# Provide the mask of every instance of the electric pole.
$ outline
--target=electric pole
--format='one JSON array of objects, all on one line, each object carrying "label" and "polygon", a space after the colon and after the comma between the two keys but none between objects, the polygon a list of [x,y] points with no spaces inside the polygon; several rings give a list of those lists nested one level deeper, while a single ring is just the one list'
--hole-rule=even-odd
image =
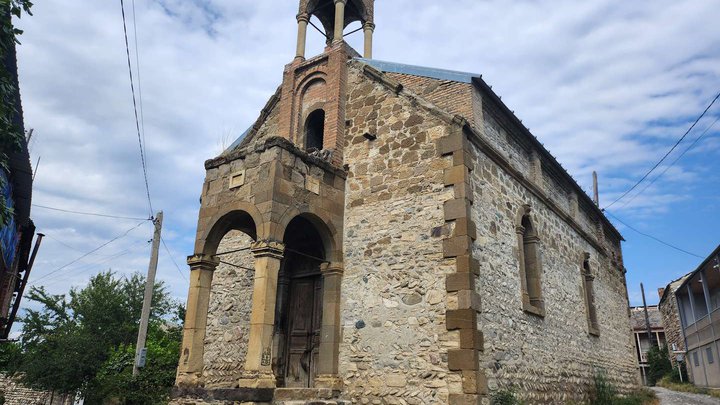
[{"label": "electric pole", "polygon": [[135,362],[133,368],[133,376],[139,375],[140,368],[144,367],[146,358],[146,351],[145,347],[149,317],[151,310],[152,298],[154,287],[154,282],[158,261],[158,254],[161,237],[161,233],[163,216],[163,212],[159,211],[154,220],[154,233],[152,243],[151,255],[145,287],[143,304],[140,321],[140,325],[138,335],[136,346]]},{"label": "electric pole", "polygon": [[641,290],[643,302],[645,320],[648,337],[650,346],[655,346],[656,344],[654,337],[653,333],[652,335],[651,327],[649,319],[648,308],[646,302],[645,296],[644,287],[642,283],[640,283]]}]

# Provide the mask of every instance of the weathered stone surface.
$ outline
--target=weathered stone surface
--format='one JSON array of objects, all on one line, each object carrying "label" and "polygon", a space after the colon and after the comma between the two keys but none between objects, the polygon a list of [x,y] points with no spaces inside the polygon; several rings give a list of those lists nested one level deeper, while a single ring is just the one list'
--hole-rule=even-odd
[{"label": "weathered stone surface", "polygon": [[20,383],[17,378],[12,378],[0,373],[0,393],[5,399],[4,405],[72,405],[75,399],[69,395],[65,395],[46,391],[39,391],[28,388]]},{"label": "weathered stone surface", "polygon": [[247,250],[221,255],[222,261],[213,274],[205,342],[204,368],[205,386],[209,388],[231,388],[237,384],[238,374],[243,368],[247,351],[253,280],[254,276],[254,259],[249,249],[253,240],[247,235],[239,231],[231,231],[222,240],[218,248],[218,253],[231,252],[242,248]]},{"label": "weathered stone surface", "polygon": [[[196,247],[206,246],[205,236],[222,208],[242,201],[255,204],[258,233],[281,241],[285,216],[315,208],[316,220],[337,234],[334,260],[342,264],[337,298],[324,304],[338,316],[322,334],[339,342],[336,376],[340,399],[363,404],[472,404],[488,402],[487,393],[512,385],[527,403],[559,403],[584,399],[596,369],[603,368],[622,391],[636,385],[619,237],[609,229],[594,206],[589,208],[561,171],[532,149],[537,147],[497,108],[484,107],[488,100],[472,85],[444,84],[423,90],[406,77],[397,78],[419,93],[401,89],[395,81],[357,61],[343,60],[342,84],[348,90],[334,112],[346,122],[342,130],[329,123],[338,149],[329,163],[314,160],[290,148],[266,146],[259,139],[276,142],[269,135],[272,130],[302,146],[294,116],[268,112],[266,122],[258,125],[254,148],[243,157],[208,169]],[[253,272],[219,266],[213,280],[206,338],[204,380],[206,387],[233,387],[244,362]],[[544,318],[524,313],[520,282],[517,212],[529,203],[539,238]],[[580,256],[590,253],[600,325],[599,337],[588,334],[582,287]],[[329,102],[318,88],[311,88],[300,105]],[[229,175],[244,170],[244,185],[229,190]],[[427,101],[439,104],[460,118],[441,111]],[[248,258],[238,257],[236,263],[251,263]],[[228,240],[239,246],[248,241]],[[286,98],[280,105],[292,105]]]}]

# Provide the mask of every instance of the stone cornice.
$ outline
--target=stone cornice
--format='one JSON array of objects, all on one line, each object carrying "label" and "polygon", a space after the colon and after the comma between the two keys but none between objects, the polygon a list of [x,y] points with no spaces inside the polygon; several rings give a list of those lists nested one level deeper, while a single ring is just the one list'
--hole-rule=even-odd
[{"label": "stone cornice", "polygon": [[347,172],[318,157],[311,155],[300,149],[287,139],[280,137],[274,136],[269,138],[259,145],[249,145],[243,148],[237,149],[229,154],[205,161],[205,169],[207,170],[219,167],[223,165],[239,159],[243,159],[247,156],[253,153],[261,153],[273,147],[279,147],[291,153],[302,160],[306,163],[320,168],[328,172],[336,175],[344,179],[347,179]]}]

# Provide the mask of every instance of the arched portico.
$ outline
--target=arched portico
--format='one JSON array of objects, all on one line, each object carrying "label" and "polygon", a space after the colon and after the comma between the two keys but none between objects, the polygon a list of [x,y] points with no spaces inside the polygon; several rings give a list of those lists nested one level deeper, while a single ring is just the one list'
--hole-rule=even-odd
[{"label": "arched portico", "polygon": [[293,209],[286,213],[278,228],[283,234],[285,253],[278,282],[273,364],[278,386],[298,388],[329,387],[336,386],[338,363],[340,319],[339,307],[342,265],[333,259],[337,258],[336,235],[330,225],[317,215],[307,212],[301,213]]},{"label": "arched portico", "polygon": [[[307,154],[284,139],[272,138],[261,147],[227,161],[206,162],[207,175],[202,198],[194,254],[188,260],[192,275],[177,385],[182,388],[211,390],[230,389],[260,398],[279,387],[338,388],[339,319],[340,285],[342,274],[342,239],[344,174],[325,161]],[[248,246],[237,246],[245,256],[236,272],[244,271],[247,278],[228,280],[229,270],[213,275],[222,258],[225,266],[233,263],[225,253],[231,253],[235,248],[226,249],[225,234],[238,232],[246,235],[229,237]],[[304,342],[292,346],[290,329],[295,325],[290,319],[306,319],[314,321],[305,329]],[[308,311],[296,311],[300,306],[296,297],[305,297],[302,288],[311,289],[312,301]],[[228,288],[242,288],[245,305],[218,303],[217,299],[238,300]],[[235,345],[242,340],[242,353],[233,353],[223,357],[222,338]],[[213,296],[214,277],[220,289]],[[230,325],[242,325],[240,335]],[[216,312],[208,319],[210,303]],[[236,319],[221,324],[223,317]],[[285,384],[290,374],[294,384]],[[295,350],[295,359],[290,357],[291,349]],[[289,368],[292,359],[294,370]]]},{"label": "arched portico", "polygon": [[242,231],[256,241],[259,227],[255,219],[262,220],[258,210],[251,204],[240,202],[226,207],[223,211],[211,217],[204,223],[201,216],[200,223],[207,226],[207,230],[199,229],[195,247],[196,254],[188,257],[188,264],[190,268],[190,284],[187,303],[181,356],[177,376],[177,385],[182,386],[197,386],[203,384],[203,373],[204,341],[206,335],[208,310],[209,306],[213,274],[220,261],[216,255],[218,246],[224,235],[233,230]]}]

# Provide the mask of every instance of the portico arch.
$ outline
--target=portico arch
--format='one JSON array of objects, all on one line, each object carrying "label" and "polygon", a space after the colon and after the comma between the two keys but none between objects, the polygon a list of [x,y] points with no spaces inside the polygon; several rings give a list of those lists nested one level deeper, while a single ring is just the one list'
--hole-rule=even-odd
[{"label": "portico arch", "polygon": [[319,236],[322,240],[325,253],[325,259],[331,263],[342,261],[341,245],[342,245],[340,237],[335,227],[328,217],[321,213],[320,214],[308,211],[302,211],[294,207],[289,207],[279,221],[273,237],[279,240],[284,240],[290,222],[296,218],[301,217],[309,222],[317,229]]},{"label": "portico arch", "polygon": [[[205,345],[210,298],[214,272],[220,262],[217,249],[224,236],[232,230],[240,231],[248,235],[250,240],[256,241],[259,232],[256,220],[262,220],[258,210],[251,204],[243,202],[236,202],[225,207],[222,212],[217,213],[204,222],[201,214],[198,234],[203,236],[196,238],[195,254],[187,259],[191,270],[185,322],[183,332],[182,352],[178,369],[177,382],[179,386],[195,386],[205,384],[203,373]],[[252,247],[247,245],[248,250]]]},{"label": "portico arch", "polygon": [[221,210],[208,218],[204,224],[201,216],[201,218],[194,251],[205,255],[212,256],[217,252],[217,248],[224,235],[231,230],[238,230],[247,234],[255,240],[268,238],[269,228],[266,224],[260,211],[253,204],[242,201],[239,201],[223,206]]},{"label": "portico arch", "polygon": [[332,261],[337,252],[334,230],[330,225],[317,215],[292,209],[284,216],[278,229],[282,233],[285,252],[278,280],[275,332],[274,337],[274,369],[279,386],[299,388],[319,387],[332,385],[332,380],[337,378],[339,342],[339,307],[342,264]]}]

